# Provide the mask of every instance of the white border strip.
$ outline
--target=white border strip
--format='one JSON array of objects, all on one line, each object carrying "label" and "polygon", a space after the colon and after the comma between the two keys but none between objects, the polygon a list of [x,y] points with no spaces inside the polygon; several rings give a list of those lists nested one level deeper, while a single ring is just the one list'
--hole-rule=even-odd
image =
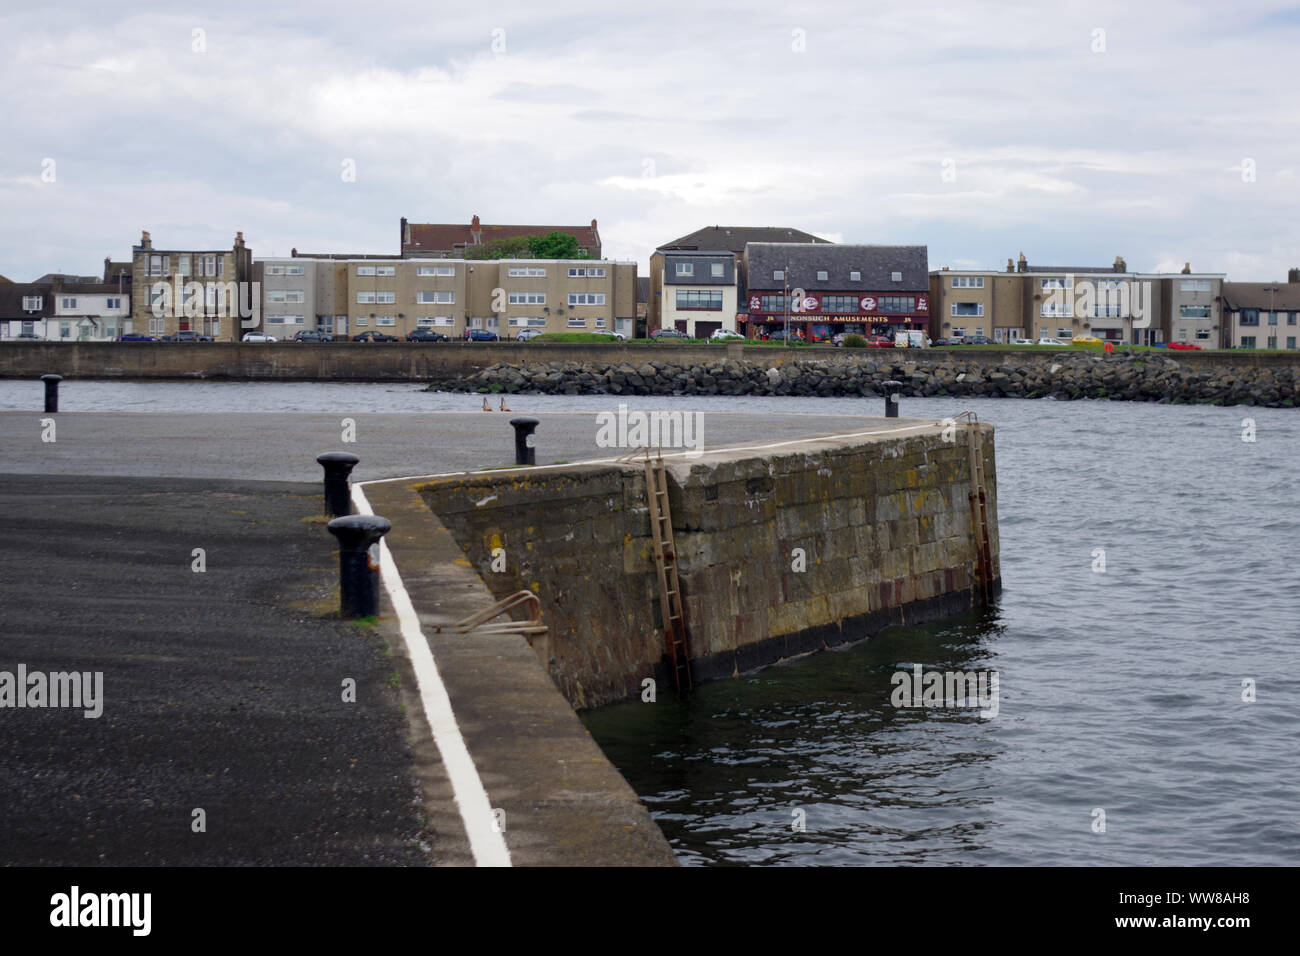
[{"label": "white border strip", "polygon": [[[423,709],[448,775],[476,866],[513,866],[503,833],[497,830],[491,803],[457,723],[446,688],[442,681],[428,641],[420,626],[418,617],[386,542],[380,539],[380,575],[395,609],[400,629],[414,672]],[[360,514],[374,514],[360,485],[352,485],[352,497]]]}]

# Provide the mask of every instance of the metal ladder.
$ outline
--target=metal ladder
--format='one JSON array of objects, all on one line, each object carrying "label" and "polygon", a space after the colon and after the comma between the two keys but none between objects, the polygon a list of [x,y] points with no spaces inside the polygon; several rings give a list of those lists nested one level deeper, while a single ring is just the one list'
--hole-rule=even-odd
[{"label": "metal ladder", "polygon": [[991,551],[991,541],[988,518],[988,502],[986,490],[982,436],[977,414],[971,410],[957,415],[957,419],[965,418],[967,422],[966,430],[970,467],[971,490],[969,495],[972,529],[975,535],[977,581],[983,604],[992,604],[995,584],[1000,572]]},{"label": "metal ladder", "polygon": [[667,483],[667,476],[661,450],[644,447],[621,457],[619,461],[629,461],[643,454],[649,512],[654,542],[654,552],[667,657],[677,691],[690,690],[693,686],[685,621],[680,589]]}]

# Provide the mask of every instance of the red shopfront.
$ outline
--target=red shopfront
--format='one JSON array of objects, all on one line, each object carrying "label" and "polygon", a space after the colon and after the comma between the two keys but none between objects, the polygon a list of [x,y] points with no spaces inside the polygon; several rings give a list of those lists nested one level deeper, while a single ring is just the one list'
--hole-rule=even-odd
[{"label": "red shopfront", "polygon": [[782,293],[752,292],[749,297],[746,335],[755,339],[786,327],[787,315],[791,332],[800,332],[806,340],[817,341],[845,331],[884,335],[907,329],[927,329],[929,325],[929,293],[891,293],[887,295],[848,293],[814,293],[787,304]]}]

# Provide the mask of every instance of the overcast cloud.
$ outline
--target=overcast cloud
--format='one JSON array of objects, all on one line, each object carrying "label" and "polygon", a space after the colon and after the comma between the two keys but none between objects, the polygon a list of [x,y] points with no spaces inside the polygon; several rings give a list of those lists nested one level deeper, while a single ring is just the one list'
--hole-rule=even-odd
[{"label": "overcast cloud", "polygon": [[[1227,272],[1235,280],[1273,280],[1300,263],[1300,153],[1296,53],[1300,43],[1300,7],[1278,3],[958,2],[638,5],[387,2],[366,3],[266,2],[223,5],[52,3],[5,10],[0,20],[8,54],[0,63],[0,274],[21,282],[51,271],[97,274],[106,255],[124,259],[145,228],[161,248],[226,248],[240,229],[258,257],[303,252],[397,253],[399,217],[425,222],[580,224],[597,217],[607,257],[645,262],[654,246],[705,225],[787,225],[845,242],[929,244],[931,267],[996,268],[1021,251],[1035,264],[1107,265],[1121,253],[1132,269]],[[355,183],[340,176],[346,160],[355,161]]]}]

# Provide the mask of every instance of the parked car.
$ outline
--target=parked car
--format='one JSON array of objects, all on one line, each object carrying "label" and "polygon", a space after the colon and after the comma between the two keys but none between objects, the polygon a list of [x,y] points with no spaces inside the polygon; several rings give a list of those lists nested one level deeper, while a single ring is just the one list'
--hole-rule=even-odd
[{"label": "parked car", "polygon": [[714,331],[710,336],[710,341],[730,341],[735,340],[744,342],[745,336],[735,331],[720,328]]},{"label": "parked car", "polygon": [[1016,346],[1030,346],[1034,345],[1034,341],[1031,339],[1019,337],[1014,337],[1010,340],[1009,344]]},{"label": "parked car", "polygon": [[768,341],[783,341],[802,342],[803,340],[796,331],[777,330],[768,335]]},{"label": "parked car", "polygon": [[293,336],[293,341],[302,342],[333,342],[333,336],[318,330],[300,330]]},{"label": "parked car", "polygon": [[969,335],[964,337],[960,340],[960,344],[965,345],[978,345],[982,346],[998,344],[991,339],[984,335]]},{"label": "parked car", "polygon": [[604,336],[621,341],[625,341],[625,336],[621,333],[612,330],[602,329],[593,330],[592,334]]},{"label": "parked car", "polygon": [[21,332],[17,337],[18,339],[35,340],[39,340],[40,336],[35,333],[29,332]]},{"label": "parked car", "polygon": [[959,344],[956,340],[945,337],[942,337],[933,341],[933,347],[950,346]]},{"label": "parked car", "polygon": [[163,341],[184,342],[210,342],[214,340],[211,337],[203,335],[193,330],[181,330],[170,336],[163,337]]},{"label": "parked car", "polygon": [[149,342],[158,341],[153,337],[139,333],[127,333],[118,337],[116,341],[123,342]]},{"label": "parked car", "polygon": [[409,342],[446,342],[450,341],[449,337],[445,334],[428,329],[417,329],[407,333],[406,340]]},{"label": "parked car", "polygon": [[886,348],[895,348],[895,340],[889,336],[881,335],[869,335],[864,337],[866,340],[866,348],[877,348],[881,349]]},{"label": "parked car", "polygon": [[1050,337],[1042,337],[1037,340],[1036,344],[1039,346],[1066,346],[1068,343],[1059,339]]},{"label": "parked car", "polygon": [[251,331],[243,335],[242,342],[267,342],[274,343],[278,341],[277,338],[260,331]]},{"label": "parked car", "polygon": [[465,336],[467,341],[499,341],[498,334],[486,329],[468,329]]},{"label": "parked car", "polygon": [[1088,346],[1105,344],[1103,340],[1097,337],[1089,335],[1081,335],[1072,337],[1070,345],[1084,345]]},{"label": "parked car", "polygon": [[1171,350],[1177,350],[1181,351],[1188,350],[1194,350],[1198,351],[1203,350],[1201,346],[1190,343],[1183,342],[1169,341],[1166,347]]},{"label": "parked car", "polygon": [[390,335],[372,330],[368,330],[353,337],[352,341],[357,342],[394,342],[398,341],[396,336]]},{"label": "parked car", "polygon": [[668,338],[679,338],[684,339],[689,337],[686,334],[672,327],[666,327],[653,330],[650,333],[650,337],[655,339]]},{"label": "parked car", "polygon": [[545,334],[545,330],[538,328],[526,328],[519,331],[515,337],[516,341],[524,342],[529,341]]}]

